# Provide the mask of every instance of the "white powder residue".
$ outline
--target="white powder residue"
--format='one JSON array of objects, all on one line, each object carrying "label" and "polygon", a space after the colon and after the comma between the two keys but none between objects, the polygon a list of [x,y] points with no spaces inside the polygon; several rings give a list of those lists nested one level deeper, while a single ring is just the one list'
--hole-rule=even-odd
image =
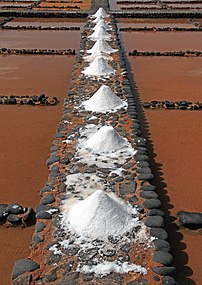
[{"label": "white powder residue", "polygon": [[106,240],[110,236],[120,236],[131,230],[139,225],[137,213],[137,210],[127,203],[118,198],[115,194],[108,194],[101,190],[96,191],[84,200],[76,203],[71,207],[65,207],[64,203],[64,208],[62,223],[69,228],[79,236],[83,236],[92,239],[92,240],[97,239]]},{"label": "white powder residue", "polygon": [[94,60],[97,56],[101,56],[107,61],[112,61],[113,59],[113,58],[105,53],[101,52],[95,52],[90,55],[89,55],[83,57],[86,62],[93,62]]},{"label": "white powder residue", "polygon": [[99,39],[105,39],[107,41],[111,41],[111,36],[103,26],[98,27],[90,36],[88,36],[89,39],[93,41],[97,41]]},{"label": "white powder residue", "polygon": [[122,174],[125,170],[125,169],[121,167],[117,169],[110,172],[109,175],[110,176],[114,174],[118,175],[118,176],[122,175]]},{"label": "white powder residue", "polygon": [[108,17],[107,12],[101,7],[100,7],[95,14],[94,13],[91,17],[95,18],[100,17]]},{"label": "white powder residue", "polygon": [[51,251],[56,255],[63,255],[62,251],[60,249],[59,251],[57,247],[59,246],[56,244],[55,244],[49,248],[49,251]]},{"label": "white powder residue", "polygon": [[99,118],[95,116],[90,116],[92,117],[88,118],[88,120],[95,120]]},{"label": "white powder residue", "polygon": [[83,71],[81,72],[87,76],[108,76],[112,74],[113,75],[115,74],[115,70],[111,67],[103,56],[97,56],[89,66]]},{"label": "white powder residue", "polygon": [[98,23],[97,23],[93,29],[94,31],[98,29],[96,28],[103,27],[107,30],[112,30],[111,26],[108,25],[104,19],[100,19]]},{"label": "white powder residue", "polygon": [[139,265],[134,264],[130,264],[127,262],[122,263],[118,261],[109,262],[107,261],[102,262],[104,263],[100,263],[96,265],[90,266],[87,265],[81,266],[78,265],[77,271],[81,272],[85,274],[90,273],[94,273],[96,277],[97,276],[101,276],[101,277],[109,274],[113,272],[119,273],[122,274],[127,273],[132,271],[133,272],[139,273],[144,275],[147,274],[147,269]]},{"label": "white powder residue", "polygon": [[116,96],[112,90],[108,86],[104,85],[102,85],[96,93],[88,100],[82,103],[82,106],[84,106],[85,110],[95,112],[99,112],[104,113],[112,111],[114,112],[121,108],[127,108],[127,104],[128,105],[125,101],[123,101],[118,97]]},{"label": "white powder residue", "polygon": [[102,39],[98,39],[91,49],[86,51],[88,52],[86,53],[93,54],[99,53],[100,54],[102,52],[108,54],[114,53],[117,52],[117,49],[113,49],[105,40],[101,38]]},{"label": "white powder residue", "polygon": [[111,126],[103,126],[91,137],[84,143],[83,147],[90,149],[93,152],[98,153],[102,152],[106,153],[110,152],[114,152],[121,149],[129,146],[128,140],[124,138],[119,135],[115,129]]}]

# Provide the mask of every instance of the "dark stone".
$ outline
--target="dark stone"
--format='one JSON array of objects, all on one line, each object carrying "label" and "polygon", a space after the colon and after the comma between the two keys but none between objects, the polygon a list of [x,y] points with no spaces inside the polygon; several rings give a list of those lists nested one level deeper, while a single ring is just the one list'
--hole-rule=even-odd
[{"label": "dark stone", "polygon": [[54,272],[50,274],[47,274],[43,279],[44,282],[53,282],[57,280],[57,276],[55,272]]},{"label": "dark stone", "polygon": [[146,139],[141,137],[137,137],[136,139],[135,137],[135,142],[137,146],[145,146],[147,144],[147,140]]},{"label": "dark stone", "polygon": [[146,155],[135,155],[136,160],[139,161],[149,161],[149,157]]},{"label": "dark stone", "polygon": [[129,194],[134,194],[136,190],[136,187],[137,185],[135,181],[129,181],[131,182],[123,183],[120,185],[120,192],[122,195]]},{"label": "dark stone", "polygon": [[162,278],[162,285],[176,285],[177,284],[174,278],[169,276],[166,276]]},{"label": "dark stone", "polygon": [[0,221],[5,220],[8,215],[8,211],[7,210],[8,204],[0,204]]},{"label": "dark stone", "polygon": [[16,215],[24,213],[23,212],[23,207],[21,205],[17,204],[9,204],[7,208],[7,212],[10,214],[16,214]]},{"label": "dark stone", "polygon": [[[151,171],[150,167],[144,167],[137,169],[137,172],[141,174],[150,174],[151,172]],[[138,166],[139,166],[139,165],[138,164]]]},{"label": "dark stone", "polygon": [[41,199],[41,203],[44,205],[49,204],[53,204],[51,203],[55,202],[55,199],[53,195],[52,194],[48,194]]},{"label": "dark stone", "polygon": [[44,241],[44,237],[43,234],[39,233],[37,234],[35,234],[32,239],[33,243],[36,244],[37,244]]},{"label": "dark stone", "polygon": [[167,233],[164,229],[160,228],[151,228],[150,230],[150,234],[154,237],[156,237],[160,239],[163,239],[164,240],[168,238],[168,234]]},{"label": "dark stone", "polygon": [[39,211],[36,215],[36,218],[39,219],[51,219],[51,217],[52,217],[50,213],[47,212],[42,210],[43,211]]},{"label": "dark stone", "polygon": [[138,174],[138,178],[137,176],[138,180],[152,180],[154,176],[152,175],[154,174],[148,173],[144,173],[139,175]]},{"label": "dark stone", "polygon": [[75,245],[71,245],[69,246],[68,247],[68,248],[64,250],[63,250],[65,254],[69,256],[76,255],[78,253],[79,249],[80,248]]},{"label": "dark stone", "polygon": [[161,239],[157,239],[153,241],[155,248],[156,251],[162,251],[169,252],[170,250],[170,244],[166,241]]},{"label": "dark stone", "polygon": [[20,219],[17,215],[13,214],[9,214],[7,218],[7,221],[13,224],[20,223],[21,221],[21,217]]},{"label": "dark stone", "polygon": [[146,219],[145,224],[146,226],[151,227],[159,228],[163,226],[164,224],[164,220],[162,216],[150,216]]},{"label": "dark stone", "polygon": [[37,222],[35,228],[37,232],[39,232],[43,231],[43,229],[47,226],[42,222]]},{"label": "dark stone", "polygon": [[181,211],[177,213],[177,216],[179,219],[180,224],[191,229],[197,229],[202,227],[202,213],[192,212]]},{"label": "dark stone", "polygon": [[139,200],[138,199],[136,195],[131,196],[133,197],[129,197],[128,201],[131,203],[135,203]]},{"label": "dark stone", "polygon": [[144,207],[149,209],[158,208],[162,205],[161,204],[160,200],[156,199],[147,199],[149,200],[145,200],[143,203],[143,205]]},{"label": "dark stone", "polygon": [[141,279],[133,281],[129,281],[126,285],[149,285],[149,284],[148,280],[144,279],[141,278]]},{"label": "dark stone", "polygon": [[113,249],[107,248],[103,248],[101,251],[103,255],[110,257],[114,256],[116,253],[117,252]]},{"label": "dark stone", "polygon": [[96,248],[90,248],[88,249],[84,249],[79,251],[78,255],[78,259],[82,261],[87,261],[91,259],[96,255],[97,255],[98,251],[98,249]]},{"label": "dark stone", "polygon": [[164,216],[165,214],[165,212],[159,209],[150,209],[152,210],[148,210],[147,215],[150,216],[156,216],[156,215],[160,216]]},{"label": "dark stone", "polygon": [[60,281],[59,285],[78,285],[79,283],[78,279],[79,277],[79,272],[74,272],[70,273],[66,276]]},{"label": "dark stone", "polygon": [[60,157],[55,155],[52,155],[46,162],[47,166],[49,166],[54,163],[59,161],[60,159]]},{"label": "dark stone", "polygon": [[27,272],[31,272],[38,269],[39,267],[39,265],[35,262],[30,259],[20,259],[22,260],[17,260],[14,265],[12,273],[12,279],[14,279],[20,275],[25,273]]},{"label": "dark stone", "polygon": [[37,214],[39,211],[46,211],[52,209],[52,206],[50,205],[46,205],[41,204],[37,205],[37,206],[35,210]]},{"label": "dark stone", "polygon": [[140,190],[149,191],[154,191],[156,188],[156,186],[152,185],[144,185],[140,187]]},{"label": "dark stone", "polygon": [[140,193],[140,197],[147,199],[154,199],[158,198],[158,194],[156,192],[152,191],[141,191]]},{"label": "dark stone", "polygon": [[[146,161],[139,161],[138,163],[137,161],[137,166],[140,167],[149,167],[149,163]],[[136,172],[139,172],[139,168],[138,171]]]},{"label": "dark stone", "polygon": [[145,102],[141,105],[145,108],[150,108],[151,104],[150,102]]},{"label": "dark stone", "polygon": [[46,186],[40,190],[40,194],[42,195],[46,192],[50,192],[55,188],[52,186]]},{"label": "dark stone", "polygon": [[92,273],[87,273],[89,274],[83,274],[83,276],[82,277],[84,282],[87,282],[93,280],[94,276]]},{"label": "dark stone", "polygon": [[162,251],[156,251],[155,253],[154,251],[153,257],[153,261],[156,262],[166,265],[170,265],[172,263],[173,259],[172,255],[169,253]]},{"label": "dark stone", "polygon": [[171,266],[172,267],[160,266],[155,266],[157,267],[153,267],[152,270],[157,274],[165,276],[169,275],[170,277],[170,275],[173,276],[176,271],[176,268]]}]

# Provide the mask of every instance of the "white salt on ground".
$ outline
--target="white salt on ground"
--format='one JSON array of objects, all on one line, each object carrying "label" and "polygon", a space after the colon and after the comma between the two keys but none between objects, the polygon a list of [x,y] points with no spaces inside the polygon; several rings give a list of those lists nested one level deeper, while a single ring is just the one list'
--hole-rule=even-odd
[{"label": "white salt on ground", "polygon": [[93,240],[96,239],[106,240],[110,236],[121,236],[130,231],[134,228],[139,224],[138,217],[131,216],[137,214],[137,210],[130,205],[124,202],[120,199],[114,195],[111,198],[108,194],[101,190],[96,191],[83,201],[78,202],[69,209],[64,215],[63,222],[74,232],[79,236],[87,237]]},{"label": "white salt on ground", "polygon": [[93,29],[94,31],[98,28],[102,26],[103,27],[107,30],[111,30],[112,28],[108,25],[104,19],[100,19],[98,23],[97,23]]},{"label": "white salt on ground", "polygon": [[130,272],[135,272],[140,273],[144,275],[147,274],[147,269],[139,265],[133,264],[129,264],[128,262],[124,262],[122,263],[119,261],[115,261],[111,262],[107,261],[103,261],[105,262],[99,263],[96,265],[88,266],[90,265],[78,266],[77,271],[84,273],[84,274],[91,273],[95,274],[95,276],[101,277],[109,274],[113,272],[119,273],[122,274]]},{"label": "white salt on ground", "polygon": [[93,62],[94,60],[97,56],[101,56],[107,61],[112,61],[113,59],[112,57],[105,53],[101,52],[95,52],[90,55],[85,56],[83,57],[86,62]]},{"label": "white salt on ground", "polygon": [[104,113],[112,111],[115,111],[121,108],[125,108],[127,107],[127,103],[124,101],[123,101],[118,97],[117,97],[111,89],[111,88],[105,85],[102,85],[92,97],[88,100],[82,103],[82,105],[87,111],[98,112]]},{"label": "white salt on ground", "polygon": [[102,16],[103,17],[107,17],[108,16],[106,11],[101,7],[100,7],[95,14],[94,14],[90,17],[96,18]]},{"label": "white salt on ground", "polygon": [[84,143],[84,148],[88,148],[94,152],[98,153],[102,152],[106,153],[110,152],[114,152],[128,146],[128,140],[124,138],[119,135],[115,129],[111,126],[103,126],[91,137]]},{"label": "white salt on ground", "polygon": [[89,36],[88,37],[90,40],[95,41],[96,41],[101,38],[101,39],[105,39],[107,41],[111,41],[111,36],[104,27],[101,26],[99,27]]},{"label": "white salt on ground", "polygon": [[97,76],[95,77],[104,76],[108,76],[112,74],[114,75],[115,74],[115,70],[110,66],[104,58],[103,56],[97,56],[90,65],[86,68],[85,69],[82,73],[86,75],[87,76]]},{"label": "white salt on ground", "polygon": [[99,39],[98,39],[92,48],[88,50],[87,51],[88,54],[94,54],[103,52],[104,53],[109,54],[114,53],[118,51],[117,49],[113,49],[103,38]]}]

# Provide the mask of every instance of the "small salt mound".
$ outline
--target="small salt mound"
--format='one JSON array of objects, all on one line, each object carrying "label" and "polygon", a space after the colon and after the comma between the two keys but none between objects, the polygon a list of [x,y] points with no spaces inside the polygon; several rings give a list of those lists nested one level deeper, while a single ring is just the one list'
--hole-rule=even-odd
[{"label": "small salt mound", "polygon": [[128,146],[128,141],[124,138],[119,135],[115,129],[111,126],[103,126],[92,136],[84,143],[84,147],[89,149],[97,153],[102,152],[106,153],[110,152],[114,152]]},{"label": "small salt mound", "polygon": [[104,27],[101,26],[97,28],[96,31],[92,32],[94,33],[87,37],[89,38],[89,39],[93,41],[97,41],[99,39],[106,39],[104,40],[109,41],[111,40],[111,36],[106,30]]},{"label": "small salt mound", "polygon": [[111,27],[106,23],[104,19],[100,19],[98,23],[97,23],[93,29],[94,31],[98,29],[98,28],[102,26],[103,27],[107,30],[111,30]]},{"label": "small salt mound", "polygon": [[101,7],[100,7],[95,14],[92,15],[92,17],[96,18],[100,16],[105,17],[107,17],[108,16],[105,10]]},{"label": "small salt mound", "polygon": [[127,106],[127,104],[114,94],[114,92],[108,86],[104,85],[102,85],[99,89],[89,100],[85,101],[82,105],[84,106],[85,110],[95,112],[105,112],[113,110],[116,110]]},{"label": "small salt mound", "polygon": [[136,226],[138,222],[135,221],[132,217],[132,207],[125,203],[114,197],[112,198],[102,190],[98,190],[91,194],[88,198],[73,205],[68,214],[66,222],[70,225],[71,229],[78,235],[84,237],[92,239],[97,239],[106,240],[108,236],[117,236],[122,235]]},{"label": "small salt mound", "polygon": [[103,56],[97,56],[93,61],[82,73],[86,75],[87,76],[107,76],[111,74],[115,74],[115,70],[110,66],[104,58]]},{"label": "small salt mound", "polygon": [[118,49],[114,49],[102,38],[101,38],[97,40],[93,47],[89,50],[87,50],[87,53],[90,54],[94,54],[104,52],[102,53],[110,54],[118,51],[116,50]]},{"label": "small salt mound", "polygon": [[101,52],[95,52],[90,55],[84,56],[84,60],[87,62],[93,62],[96,57],[98,56],[102,56],[104,60],[105,59],[107,61],[112,61],[113,59],[113,58],[105,53]]}]

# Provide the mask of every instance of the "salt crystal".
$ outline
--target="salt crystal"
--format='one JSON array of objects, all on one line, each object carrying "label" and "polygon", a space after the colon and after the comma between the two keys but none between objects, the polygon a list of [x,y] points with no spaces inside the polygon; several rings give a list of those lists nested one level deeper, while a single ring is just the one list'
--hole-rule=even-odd
[{"label": "salt crystal", "polygon": [[100,16],[105,17],[107,17],[108,16],[105,10],[101,7],[100,7],[94,15],[91,16],[95,18],[96,18]]},{"label": "salt crystal", "polygon": [[104,85],[102,85],[99,89],[90,99],[86,101],[82,104],[86,110],[94,112],[105,112],[114,110],[115,111],[121,108],[127,107],[127,103],[123,101],[118,97],[116,96],[112,90],[108,86]]},{"label": "salt crystal", "polygon": [[106,23],[104,19],[100,19],[98,23],[97,23],[93,29],[94,31],[98,29],[99,27],[103,27],[107,30],[111,30],[111,27]]},{"label": "salt crystal", "polygon": [[128,231],[132,230],[138,224],[137,219],[132,218],[132,213],[134,216],[136,210],[126,203],[122,202],[122,200],[117,198],[115,195],[111,194],[111,197],[102,190],[98,190],[84,200],[78,202],[70,208],[69,212],[64,213],[63,223],[70,226],[70,229],[78,235],[93,239],[97,239],[106,240],[110,236],[115,236],[124,235]]},{"label": "salt crystal", "polygon": [[129,145],[128,140],[124,138],[119,135],[115,129],[111,126],[103,126],[91,137],[85,142],[83,146],[86,148],[88,148],[94,152],[98,153],[101,152],[107,153],[110,152],[114,152],[126,147]]},{"label": "salt crystal", "polygon": [[113,49],[105,40],[106,39],[101,38],[97,40],[93,47],[89,50],[87,50],[87,53],[92,54],[94,54],[102,52],[108,54],[114,53],[118,51],[117,49]]},{"label": "salt crystal", "polygon": [[105,60],[103,56],[97,56],[93,61],[82,73],[86,75],[87,76],[109,76],[111,74],[115,74],[115,70],[107,63],[106,58]]},{"label": "salt crystal", "polygon": [[104,27],[101,26],[99,27],[89,36],[88,37],[89,39],[93,41],[97,41],[99,39],[105,39],[107,41],[111,41],[111,36]]}]

